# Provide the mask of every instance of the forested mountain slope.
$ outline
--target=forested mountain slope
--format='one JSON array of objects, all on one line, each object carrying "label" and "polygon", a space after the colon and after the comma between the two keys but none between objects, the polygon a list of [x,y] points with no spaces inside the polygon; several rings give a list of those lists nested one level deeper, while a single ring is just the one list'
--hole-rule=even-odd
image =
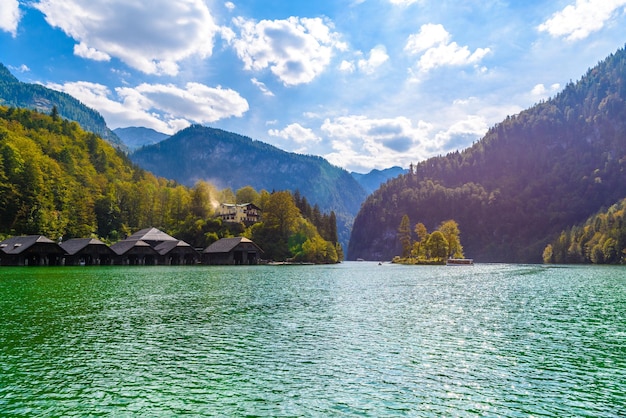
[{"label": "forested mountain slope", "polygon": [[339,240],[346,248],[353,219],[367,195],[365,191],[347,171],[332,165],[323,158],[286,152],[268,144],[236,134],[217,129],[194,125],[157,144],[144,147],[131,154],[131,159],[140,166],[159,176],[173,179],[191,187],[197,180],[206,180],[221,188],[231,188],[235,190],[248,185],[257,190],[282,190],[297,191],[313,205],[318,205],[321,210],[327,212],[334,211],[337,217]]},{"label": "forested mountain slope", "polygon": [[191,191],[172,182],[156,178],[151,174],[134,166],[124,154],[94,134],[83,131],[77,123],[25,109],[0,107],[0,235],[43,234],[53,239],[96,236],[114,240],[145,226],[158,226],[172,232],[190,211],[189,204]]},{"label": "forested mountain slope", "polygon": [[430,230],[446,219],[456,219],[461,231],[466,255],[480,261],[540,262],[545,245],[563,230],[584,220],[604,207],[608,207],[626,196],[626,51],[622,48],[590,70],[576,83],[570,83],[558,95],[496,125],[478,142],[464,151],[430,159],[419,164],[414,171],[387,183],[367,199],[355,220],[348,252],[348,259],[390,259],[400,251],[396,231],[403,215],[407,213],[412,224],[423,222]]},{"label": "forested mountain slope", "polygon": [[41,85],[21,82],[15,77],[10,72],[4,65],[0,64],[0,105],[12,107],[33,109],[45,113],[50,113],[55,105],[60,116],[79,123],[84,130],[95,133],[117,147],[126,148],[117,136],[108,128],[102,115],[96,111],[86,106],[78,100],[68,94],[47,88]]}]

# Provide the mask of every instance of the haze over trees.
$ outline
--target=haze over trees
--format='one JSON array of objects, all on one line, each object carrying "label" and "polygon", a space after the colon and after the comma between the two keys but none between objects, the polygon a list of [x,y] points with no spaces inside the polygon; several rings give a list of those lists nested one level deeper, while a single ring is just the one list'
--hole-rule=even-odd
[{"label": "haze over trees", "polygon": [[455,219],[463,231],[466,254],[478,261],[541,262],[544,248],[564,230],[582,222],[602,208],[609,207],[626,196],[626,51],[621,49],[590,70],[577,83],[571,82],[555,97],[505,120],[491,128],[483,138],[468,149],[421,162],[410,172],[386,183],[367,198],[355,220],[348,251],[348,259],[390,259],[402,250],[395,233],[404,213],[414,219],[420,219],[430,230],[446,219]]}]

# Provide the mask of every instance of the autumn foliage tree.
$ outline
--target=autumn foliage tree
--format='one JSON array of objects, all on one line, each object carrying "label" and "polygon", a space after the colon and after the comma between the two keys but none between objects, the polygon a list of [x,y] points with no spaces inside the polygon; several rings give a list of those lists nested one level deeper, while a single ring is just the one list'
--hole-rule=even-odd
[{"label": "autumn foliage tree", "polygon": [[413,231],[417,238],[414,242],[411,232],[409,216],[404,214],[398,228],[397,238],[400,242],[402,249],[402,255],[394,258],[394,262],[409,264],[419,264],[442,263],[448,258],[463,258],[463,248],[460,241],[460,230],[456,221],[452,220],[448,220],[441,223],[436,231],[429,233],[425,225],[421,222],[416,224]]}]

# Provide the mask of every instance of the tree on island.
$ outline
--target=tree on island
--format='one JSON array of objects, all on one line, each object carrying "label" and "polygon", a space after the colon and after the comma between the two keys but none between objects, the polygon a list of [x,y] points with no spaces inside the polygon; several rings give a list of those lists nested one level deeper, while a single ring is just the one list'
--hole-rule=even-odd
[{"label": "tree on island", "polygon": [[460,230],[456,221],[450,220],[442,222],[436,231],[429,233],[425,225],[420,222],[415,225],[414,230],[417,240],[413,241],[410,225],[409,217],[405,214],[402,218],[398,229],[397,238],[401,245],[402,251],[402,255],[394,258],[393,262],[407,264],[443,264],[447,258],[463,258],[463,248],[460,241]]}]

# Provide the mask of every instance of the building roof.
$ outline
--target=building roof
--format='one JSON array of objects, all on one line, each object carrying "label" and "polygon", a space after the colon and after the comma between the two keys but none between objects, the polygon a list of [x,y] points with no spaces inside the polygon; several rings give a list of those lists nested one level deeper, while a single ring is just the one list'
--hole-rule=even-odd
[{"label": "building roof", "polygon": [[163,232],[156,228],[146,228],[136,232],[127,238],[125,241],[132,241],[141,240],[145,242],[149,242],[150,241],[155,242],[174,241],[178,241],[177,239]]},{"label": "building roof", "polygon": [[224,207],[234,208],[239,207],[249,207],[260,210],[260,208],[259,207],[252,203],[235,204],[229,203],[221,203],[220,205]]},{"label": "building roof", "polygon": [[231,251],[238,245],[242,243],[249,243],[253,245],[261,252],[262,252],[259,246],[252,241],[244,237],[238,237],[234,238],[223,238],[215,242],[205,249],[202,253],[227,253]]},{"label": "building roof", "polygon": [[196,251],[192,246],[185,242],[180,240],[174,241],[166,241],[161,243],[153,248],[161,255],[165,255],[172,251],[176,249],[181,250],[188,253],[195,253]]},{"label": "building roof", "polygon": [[152,248],[149,244],[142,240],[132,240],[128,239],[126,240],[120,241],[116,243],[112,244],[110,248],[118,255],[123,255],[135,248]]},{"label": "building roof", "polygon": [[105,243],[97,239],[93,238],[76,238],[74,239],[70,239],[61,243],[60,246],[65,250],[68,255],[73,255],[86,248],[89,246],[97,246],[100,248],[109,248]]},{"label": "building roof", "polygon": [[7,254],[19,254],[23,252],[34,245],[39,243],[44,244],[56,246],[60,250],[57,252],[61,253],[63,250],[53,241],[46,237],[42,235],[31,235],[29,236],[20,236],[12,237],[0,242],[0,250]]}]

